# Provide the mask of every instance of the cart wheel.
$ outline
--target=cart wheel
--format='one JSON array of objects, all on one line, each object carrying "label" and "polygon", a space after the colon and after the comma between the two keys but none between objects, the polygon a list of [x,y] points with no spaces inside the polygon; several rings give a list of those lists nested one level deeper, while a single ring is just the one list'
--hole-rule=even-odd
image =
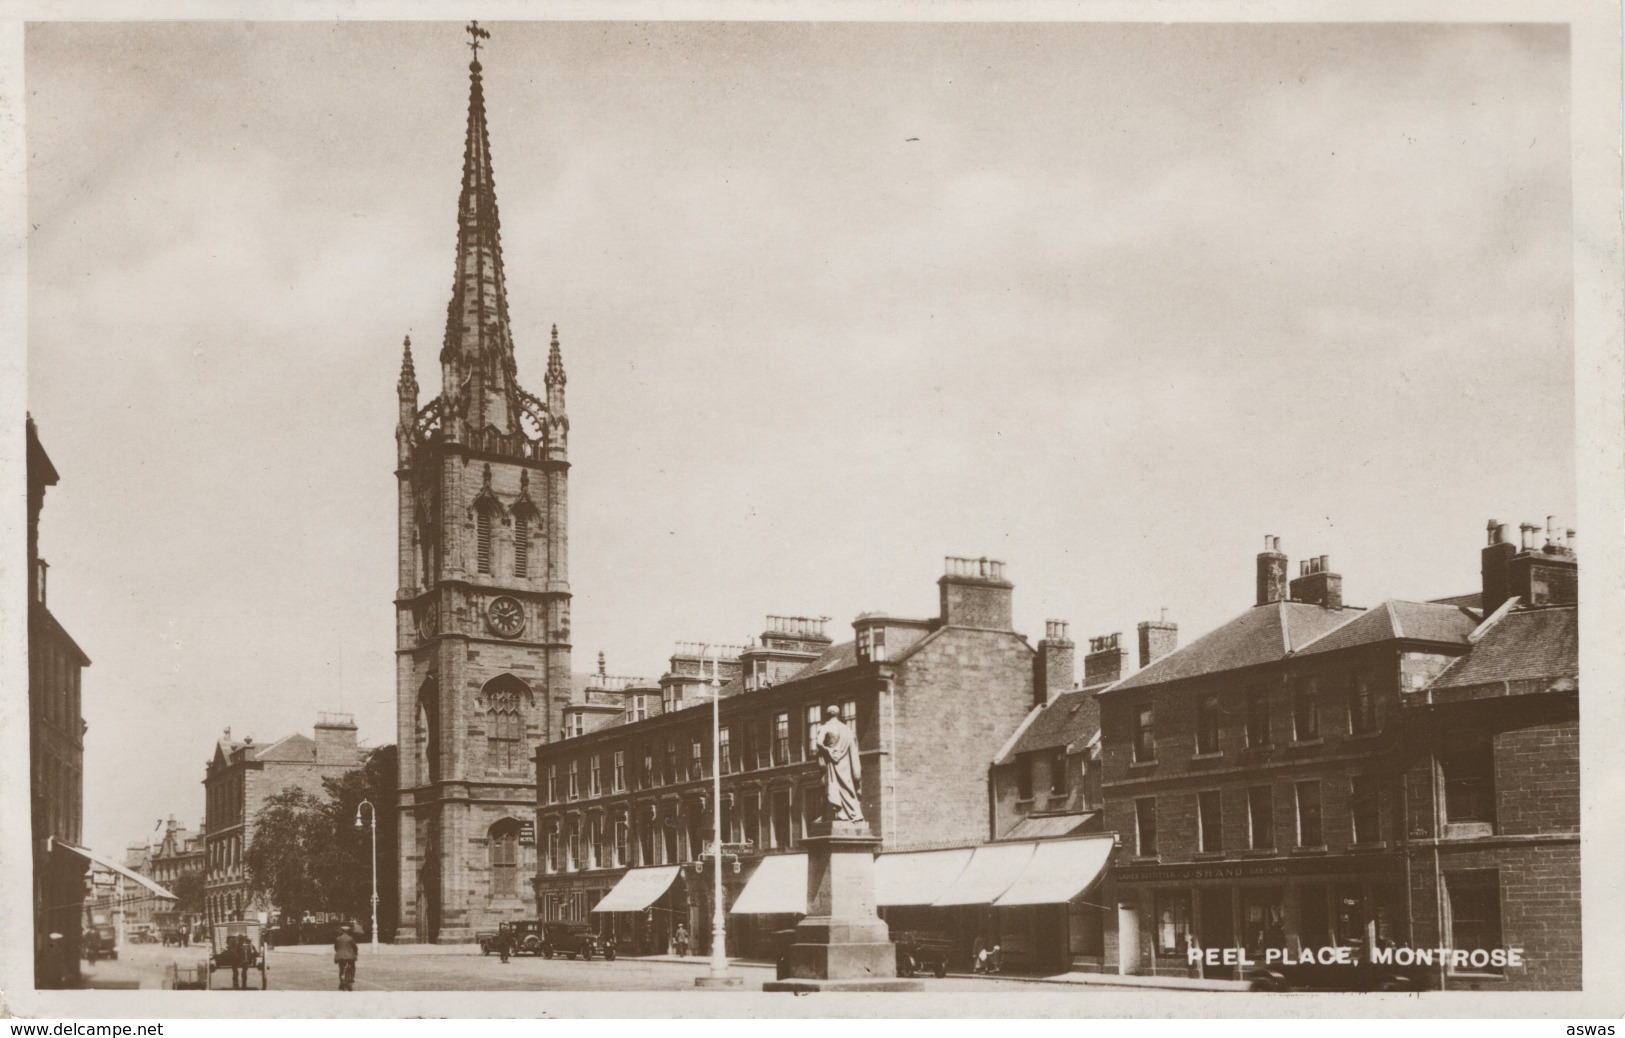
[{"label": "cart wheel", "polygon": [[590,947],[586,947],[581,951],[581,956],[584,961],[590,961],[593,957],[593,952]]},{"label": "cart wheel", "polygon": [[605,950],[604,957],[606,961],[613,962],[616,957],[616,949],[612,946]]}]

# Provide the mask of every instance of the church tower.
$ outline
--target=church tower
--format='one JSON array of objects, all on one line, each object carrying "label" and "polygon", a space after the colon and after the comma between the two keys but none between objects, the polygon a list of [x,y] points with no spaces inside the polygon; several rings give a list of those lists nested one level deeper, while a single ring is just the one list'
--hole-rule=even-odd
[{"label": "church tower", "polygon": [[400,769],[400,941],[462,942],[506,919],[535,918],[533,821],[536,805],[533,750],[561,730],[563,708],[571,696],[566,490],[568,421],[564,402],[565,376],[555,325],[546,366],[544,400],[520,388],[511,332],[478,48],[487,34],[474,23],[468,27],[474,49],[452,294],[440,353],[441,391],[421,407],[410,339],[405,343],[398,386],[399,587],[397,591],[397,714]]}]

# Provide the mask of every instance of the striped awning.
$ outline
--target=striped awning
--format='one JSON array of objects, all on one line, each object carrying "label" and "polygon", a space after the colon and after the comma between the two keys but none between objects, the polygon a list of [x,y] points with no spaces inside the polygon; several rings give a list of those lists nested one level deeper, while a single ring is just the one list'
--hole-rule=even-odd
[{"label": "striped awning", "polygon": [[1010,887],[992,902],[998,906],[1049,904],[1064,904],[1079,896],[1100,878],[1109,863],[1115,840],[1110,835],[1091,838],[1038,843],[1028,863]]},{"label": "striped awning", "polygon": [[964,871],[972,856],[973,848],[961,848],[881,854],[877,859],[875,867],[876,905],[882,907],[930,905],[946,891]]}]

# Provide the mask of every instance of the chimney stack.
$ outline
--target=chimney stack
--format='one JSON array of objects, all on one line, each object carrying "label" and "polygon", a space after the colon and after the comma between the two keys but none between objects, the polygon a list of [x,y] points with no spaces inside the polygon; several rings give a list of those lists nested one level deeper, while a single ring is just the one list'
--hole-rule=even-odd
[{"label": "chimney stack", "polygon": [[1159,620],[1141,622],[1138,626],[1139,667],[1143,669],[1159,659],[1173,652],[1177,647],[1177,624],[1166,619],[1166,609]]},{"label": "chimney stack", "polygon": [[1481,609],[1486,617],[1500,607],[1510,595],[1509,586],[1509,562],[1520,550],[1511,543],[1510,526],[1491,518],[1487,524],[1487,545],[1481,552]]},{"label": "chimney stack", "polygon": [[1083,685],[1086,689],[1119,681],[1123,674],[1127,650],[1121,646],[1121,632],[1090,638],[1089,653],[1085,656]]},{"label": "chimney stack", "polygon": [[950,557],[945,557],[945,573],[939,580],[941,618],[942,625],[1012,632],[1012,600],[1013,584],[1004,579],[1004,562],[985,558]]},{"label": "chimney stack", "polygon": [[1343,605],[1341,586],[1341,576],[1330,570],[1328,556],[1323,555],[1304,560],[1300,564],[1300,575],[1290,583],[1290,601],[1319,605],[1328,609],[1341,609]]},{"label": "chimney stack", "polygon": [[1280,537],[1272,535],[1265,535],[1265,550],[1257,556],[1257,596],[1256,605],[1263,605],[1284,600],[1287,596],[1287,558],[1280,550]]},{"label": "chimney stack", "polygon": [[1076,681],[1075,647],[1069,636],[1069,623],[1061,620],[1047,620],[1045,638],[1039,642],[1034,663],[1034,705],[1047,704],[1060,695],[1073,689]]}]

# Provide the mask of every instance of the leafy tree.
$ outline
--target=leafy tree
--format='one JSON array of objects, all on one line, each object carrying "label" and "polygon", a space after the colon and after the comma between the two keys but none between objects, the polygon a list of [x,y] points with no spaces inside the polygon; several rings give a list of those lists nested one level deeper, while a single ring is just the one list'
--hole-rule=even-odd
[{"label": "leafy tree", "polygon": [[169,888],[171,893],[175,894],[177,899],[172,910],[182,916],[203,914],[205,909],[205,875],[203,869],[191,869],[179,875]]},{"label": "leafy tree", "polygon": [[254,837],[243,855],[250,889],[278,907],[285,918],[300,919],[305,912],[326,910],[322,877],[332,875],[333,826],[322,801],[307,791],[291,787],[269,797],[256,818]]},{"label": "leafy tree", "polygon": [[[329,911],[338,911],[370,925],[372,884],[372,811],[358,807],[366,799],[376,808],[379,915],[380,938],[391,936],[398,922],[399,878],[396,862],[399,843],[398,784],[398,759],[395,745],[386,745],[370,751],[362,767],[336,779],[324,779],[327,797],[323,807],[335,838],[334,870],[325,881]],[[359,816],[363,823],[359,828],[355,823]]]}]

